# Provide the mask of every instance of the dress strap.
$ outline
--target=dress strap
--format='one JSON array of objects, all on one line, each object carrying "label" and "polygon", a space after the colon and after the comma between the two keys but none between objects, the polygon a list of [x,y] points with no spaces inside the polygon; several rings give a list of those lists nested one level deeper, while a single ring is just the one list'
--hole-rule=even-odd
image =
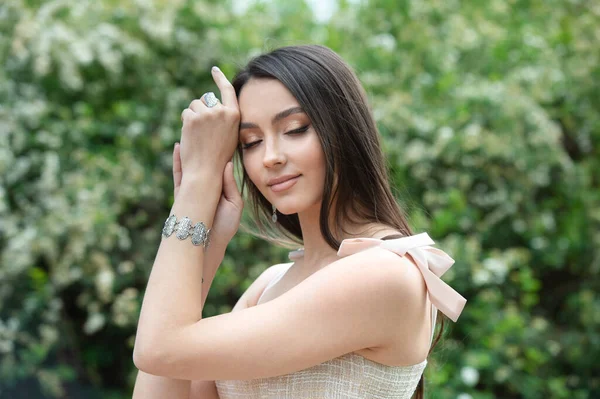
[{"label": "dress strap", "polygon": [[293,264],[294,263],[290,263],[283,267],[282,269],[267,285],[259,297],[256,303],[260,302],[260,300],[269,288],[270,288],[280,280],[286,273]]},{"label": "dress strap", "polygon": [[371,238],[356,238],[343,240],[337,254],[341,257],[347,256],[377,246],[387,249],[401,256],[410,255],[423,276],[432,303],[438,309],[456,323],[466,303],[466,299],[440,278],[455,262],[451,257],[442,250],[432,247],[434,242],[427,233],[421,233],[416,235],[386,240]]}]

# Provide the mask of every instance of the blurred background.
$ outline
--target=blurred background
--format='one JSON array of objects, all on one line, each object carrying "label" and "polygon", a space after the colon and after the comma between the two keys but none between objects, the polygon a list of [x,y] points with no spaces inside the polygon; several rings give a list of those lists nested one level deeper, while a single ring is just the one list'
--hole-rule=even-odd
[{"label": "blurred background", "polygon": [[[122,0],[3,0],[0,11],[0,398],[130,398],[136,373],[131,355],[142,296],[160,239],[160,232],[173,200],[171,165],[173,143],[180,138],[180,111],[207,90],[217,91],[209,70],[216,64],[230,77],[253,56],[285,45],[315,43],[329,46],[350,63],[365,86],[381,132],[395,190],[416,232],[425,231],[458,262],[442,278],[469,300],[457,324],[451,323],[431,357],[426,372],[426,397],[439,399],[538,398],[600,398],[600,2],[581,0],[366,0],[362,1]],[[287,252],[240,232],[230,244],[205,306],[204,317],[229,312],[243,291],[267,266],[287,260]]]}]

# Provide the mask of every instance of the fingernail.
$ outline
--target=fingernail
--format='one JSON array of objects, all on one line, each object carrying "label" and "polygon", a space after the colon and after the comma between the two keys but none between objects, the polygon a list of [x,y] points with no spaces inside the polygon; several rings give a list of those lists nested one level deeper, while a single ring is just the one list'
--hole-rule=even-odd
[{"label": "fingernail", "polygon": [[213,66],[212,69],[213,72],[219,72],[220,70],[217,66]]}]

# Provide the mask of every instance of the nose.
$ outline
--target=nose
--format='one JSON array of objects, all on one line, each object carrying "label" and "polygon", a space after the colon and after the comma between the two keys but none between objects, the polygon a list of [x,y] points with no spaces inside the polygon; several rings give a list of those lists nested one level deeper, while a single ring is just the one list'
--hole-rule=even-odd
[{"label": "nose", "polygon": [[269,140],[265,140],[265,150],[263,158],[263,163],[265,167],[272,167],[278,163],[285,164],[286,158],[284,154],[281,150],[280,144],[276,138],[273,138]]}]

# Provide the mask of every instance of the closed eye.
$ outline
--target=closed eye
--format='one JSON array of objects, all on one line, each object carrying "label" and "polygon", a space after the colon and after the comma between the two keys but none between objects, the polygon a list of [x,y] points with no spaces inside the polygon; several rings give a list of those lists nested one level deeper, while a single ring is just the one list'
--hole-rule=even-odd
[{"label": "closed eye", "polygon": [[[311,125],[306,125],[306,126],[296,129],[289,131],[283,134],[295,135],[293,134],[301,134],[306,132],[310,126]],[[262,141],[263,140],[259,140],[243,145],[242,148],[243,150],[251,148]]]}]

